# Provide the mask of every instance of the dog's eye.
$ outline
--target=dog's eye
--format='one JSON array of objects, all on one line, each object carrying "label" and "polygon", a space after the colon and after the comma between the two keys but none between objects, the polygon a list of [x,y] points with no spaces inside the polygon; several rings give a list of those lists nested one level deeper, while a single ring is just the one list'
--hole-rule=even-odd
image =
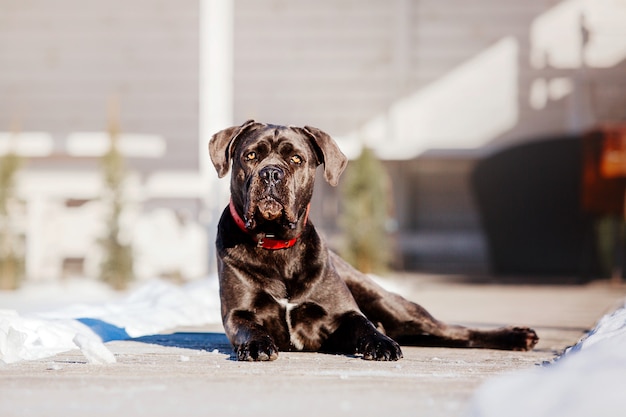
[{"label": "dog's eye", "polygon": [[257,158],[257,154],[254,152],[248,152],[250,153],[246,154],[245,159],[247,161],[252,161],[256,159]]},{"label": "dog's eye", "polygon": [[300,165],[303,161],[302,157],[299,156],[299,155],[295,155],[291,157],[291,162],[295,164]]}]

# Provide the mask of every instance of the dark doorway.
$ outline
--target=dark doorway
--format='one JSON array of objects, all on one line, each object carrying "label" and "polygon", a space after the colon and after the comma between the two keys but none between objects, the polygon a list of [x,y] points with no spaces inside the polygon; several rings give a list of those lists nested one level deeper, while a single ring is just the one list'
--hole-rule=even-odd
[{"label": "dark doorway", "polygon": [[565,137],[538,141],[515,146],[496,153],[479,162],[472,175],[472,184],[479,208],[482,222],[487,236],[492,272],[496,274],[538,274],[588,276],[596,271],[598,265],[593,236],[593,219],[584,214],[581,206],[582,144],[580,138]]}]

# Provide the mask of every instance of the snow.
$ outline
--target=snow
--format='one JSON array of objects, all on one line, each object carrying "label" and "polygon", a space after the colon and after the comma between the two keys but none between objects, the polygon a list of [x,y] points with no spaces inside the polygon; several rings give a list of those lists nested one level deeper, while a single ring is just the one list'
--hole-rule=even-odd
[{"label": "snow", "polygon": [[575,417],[601,416],[606,417],[623,416],[626,408],[626,310],[626,305],[612,314],[604,316],[590,333],[577,344],[569,349],[553,363],[532,370],[522,371],[488,381],[473,396],[467,417],[495,417],[508,416],[556,417],[560,416]]},{"label": "snow", "polygon": [[[21,301],[26,307],[26,313],[10,309],[0,309],[0,362],[9,363],[46,358],[59,353],[79,348],[90,364],[103,364],[112,363],[116,360],[104,343],[113,340],[121,340],[156,334],[165,330],[183,326],[197,326],[220,321],[218,286],[216,275],[180,286],[160,280],[152,280],[142,285],[124,298],[119,298],[117,294],[104,292],[112,301],[96,303],[75,303],[42,312],[33,311],[38,301],[44,301],[37,290],[28,288],[12,297],[18,299],[13,305],[18,308]],[[87,294],[93,299],[96,292],[88,285],[81,283],[58,290],[49,287],[48,297],[58,295],[61,300],[67,300],[72,289],[78,289],[76,297]],[[9,296],[1,294],[2,306],[10,305]]]},{"label": "snow", "polygon": [[102,342],[78,332],[73,339],[73,341],[79,348],[87,359],[89,363],[96,364],[107,364],[116,362],[114,355],[108,350]]}]

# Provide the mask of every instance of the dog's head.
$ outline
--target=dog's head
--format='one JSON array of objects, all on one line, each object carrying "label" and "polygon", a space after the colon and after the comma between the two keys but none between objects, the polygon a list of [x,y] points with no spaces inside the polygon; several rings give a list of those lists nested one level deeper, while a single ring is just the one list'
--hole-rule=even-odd
[{"label": "dog's head", "polygon": [[215,134],[211,139],[209,145],[210,156],[220,178],[227,174],[232,162],[231,187],[231,197],[236,207],[241,210],[247,228],[251,231],[261,227],[277,229],[297,231],[305,214],[312,195],[316,168],[323,163],[325,179],[333,186],[337,185],[339,177],[347,164],[347,159],[330,136],[318,129],[307,126],[302,128],[281,126],[260,123],[250,120],[239,126],[230,127]]}]

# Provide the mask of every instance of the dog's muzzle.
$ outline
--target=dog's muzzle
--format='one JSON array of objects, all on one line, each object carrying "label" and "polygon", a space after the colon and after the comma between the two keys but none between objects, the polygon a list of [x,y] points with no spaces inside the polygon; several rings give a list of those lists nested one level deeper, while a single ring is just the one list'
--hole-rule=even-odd
[{"label": "dog's muzzle", "polygon": [[266,184],[270,186],[274,186],[284,179],[285,174],[283,169],[277,166],[272,165],[262,168],[259,172],[259,176]]}]

